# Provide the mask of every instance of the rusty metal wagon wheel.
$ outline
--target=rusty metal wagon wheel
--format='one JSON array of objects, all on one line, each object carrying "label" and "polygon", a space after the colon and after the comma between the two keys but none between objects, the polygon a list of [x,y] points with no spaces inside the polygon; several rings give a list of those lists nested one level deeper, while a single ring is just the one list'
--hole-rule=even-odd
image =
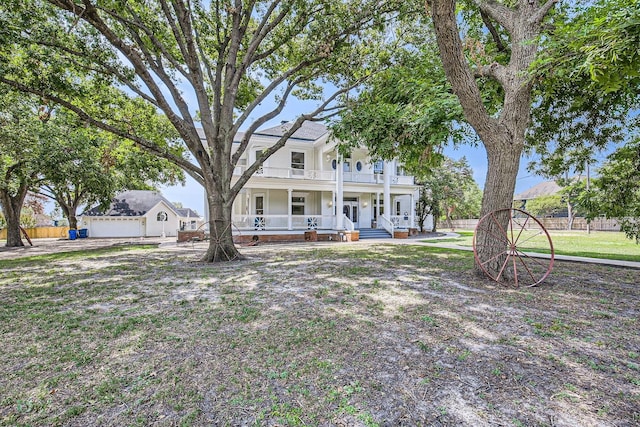
[{"label": "rusty metal wagon wheel", "polygon": [[[524,286],[533,287],[542,282],[550,273],[553,267],[554,259],[554,249],[550,236],[542,224],[535,218],[523,210],[517,209],[502,209],[491,212],[480,219],[476,227],[473,240],[473,249],[476,262],[488,277],[495,281],[505,285]],[[531,251],[535,248],[538,253],[542,249],[547,254],[542,257],[538,254],[534,255]]]}]

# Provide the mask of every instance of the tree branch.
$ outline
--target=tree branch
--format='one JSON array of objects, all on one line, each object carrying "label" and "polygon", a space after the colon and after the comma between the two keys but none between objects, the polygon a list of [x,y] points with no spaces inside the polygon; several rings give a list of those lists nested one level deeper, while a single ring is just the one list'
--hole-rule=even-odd
[{"label": "tree branch", "polygon": [[[234,168],[239,159],[246,149],[246,148],[251,137],[256,130],[266,122],[281,113],[286,103],[291,92],[297,85],[299,81],[295,81],[289,83],[276,108],[265,114],[253,122],[245,132],[239,146],[232,157],[231,163]],[[243,122],[238,120],[233,129],[235,130],[234,135],[237,133],[237,129]]]},{"label": "tree branch", "polygon": [[474,2],[481,10],[506,29],[511,34],[517,21],[517,17],[514,11],[508,7],[494,0],[474,0]]},{"label": "tree branch", "polygon": [[175,155],[168,151],[162,149],[152,142],[117,127],[96,119],[83,109],[68,101],[54,94],[34,89],[15,81],[0,76],[0,82],[15,88],[23,92],[29,93],[46,98],[60,105],[77,114],[79,118],[90,124],[113,134],[132,141],[146,151],[170,161],[183,169],[197,181],[202,183],[202,170],[185,159]]},{"label": "tree branch", "polygon": [[559,0],[549,0],[544,4],[529,18],[528,22],[535,24],[540,25],[546,16]]},{"label": "tree branch", "polygon": [[466,117],[470,124],[480,133],[487,131],[495,125],[484,105],[481,93],[464,55],[464,50],[460,39],[455,12],[456,0],[432,0],[432,16],[438,46],[440,51],[445,73],[456,95],[459,99]]},{"label": "tree branch", "polygon": [[[317,117],[325,111],[335,110],[335,108],[328,108],[329,105],[334,102],[337,97],[348,92],[362,83],[363,78],[335,92],[314,110],[310,113],[299,116],[291,127],[275,144],[270,147],[250,166],[245,170],[231,189],[232,197],[235,197],[251,177],[266,160],[274,153],[284,146],[288,140],[302,125],[306,121],[322,121],[339,113],[335,112],[327,116]],[[245,138],[251,138],[247,131]]]},{"label": "tree branch", "polygon": [[[321,61],[322,57],[318,57],[311,60],[301,62],[294,67],[288,70],[272,81],[245,109],[240,117],[235,122],[233,132],[236,134],[240,127],[247,119],[257,106],[261,104],[275,89],[289,78],[301,70]],[[310,76],[307,80],[311,78]]]},{"label": "tree branch", "polygon": [[[190,150],[197,150],[200,143],[194,124],[189,112],[188,106],[182,97],[178,89],[173,83],[171,79],[165,72],[162,66],[155,66],[154,61],[146,62],[139,53],[108,26],[100,16],[97,9],[90,0],[83,0],[85,8],[81,9],[71,0],[47,0],[61,9],[71,12],[85,21],[103,35],[113,47],[123,54],[132,64],[138,77],[142,80],[157,102],[158,107],[163,111],[182,136]],[[171,93],[174,102],[183,117],[178,116],[165,97],[154,76],[149,72],[148,64],[157,77],[164,83]]]},{"label": "tree branch", "polygon": [[498,51],[503,52],[507,49],[503,43],[497,30],[491,21],[489,17],[486,12],[481,9],[480,12],[482,20],[485,25],[489,31],[493,39],[496,44]]}]

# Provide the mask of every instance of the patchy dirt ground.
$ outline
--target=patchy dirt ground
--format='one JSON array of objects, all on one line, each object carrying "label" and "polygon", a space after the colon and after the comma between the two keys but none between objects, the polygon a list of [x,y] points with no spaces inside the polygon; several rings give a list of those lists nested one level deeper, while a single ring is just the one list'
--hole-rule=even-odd
[{"label": "patchy dirt ground", "polygon": [[138,249],[0,261],[0,326],[3,347],[0,356],[0,424],[85,426],[138,425],[182,425],[459,426],[632,426],[640,424],[640,271],[629,269],[558,262],[550,279],[541,288],[503,289],[472,274],[473,254],[406,245],[323,245],[311,246],[280,245],[243,248],[248,260],[228,265],[205,265],[195,262],[203,249],[189,245],[171,249]]}]

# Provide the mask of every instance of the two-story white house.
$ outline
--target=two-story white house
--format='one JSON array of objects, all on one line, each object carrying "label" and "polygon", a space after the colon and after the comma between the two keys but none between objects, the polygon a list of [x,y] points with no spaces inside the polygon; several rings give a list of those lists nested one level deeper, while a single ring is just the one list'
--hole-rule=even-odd
[{"label": "two-story white house", "polygon": [[[388,237],[393,236],[394,230],[415,228],[415,203],[419,192],[413,177],[404,175],[401,165],[397,161],[373,162],[365,148],[352,150],[349,158],[341,158],[336,149],[337,142],[331,139],[327,126],[313,122],[307,122],[293,134],[284,147],[271,156],[249,180],[234,202],[233,213],[234,232],[253,235],[268,234],[301,234],[305,231],[316,230],[319,234],[340,231],[360,230],[360,238],[365,238],[371,234],[371,229],[386,230]],[[257,132],[253,135],[245,152],[237,165],[235,175],[239,175],[263,150],[272,145],[290,128],[291,123],[285,122],[277,126]]]}]

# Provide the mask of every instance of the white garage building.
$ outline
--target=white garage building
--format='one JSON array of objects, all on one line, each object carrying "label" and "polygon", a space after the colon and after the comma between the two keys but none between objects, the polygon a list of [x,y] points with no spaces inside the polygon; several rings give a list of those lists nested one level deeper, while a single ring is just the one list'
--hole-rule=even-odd
[{"label": "white garage building", "polygon": [[133,190],[120,193],[114,198],[108,209],[103,211],[98,206],[83,212],[79,223],[81,228],[85,228],[89,237],[101,238],[152,237],[164,236],[171,237],[176,236],[179,229],[186,230],[196,229],[204,223],[204,219],[200,217],[191,209],[178,209],[157,191]]}]

